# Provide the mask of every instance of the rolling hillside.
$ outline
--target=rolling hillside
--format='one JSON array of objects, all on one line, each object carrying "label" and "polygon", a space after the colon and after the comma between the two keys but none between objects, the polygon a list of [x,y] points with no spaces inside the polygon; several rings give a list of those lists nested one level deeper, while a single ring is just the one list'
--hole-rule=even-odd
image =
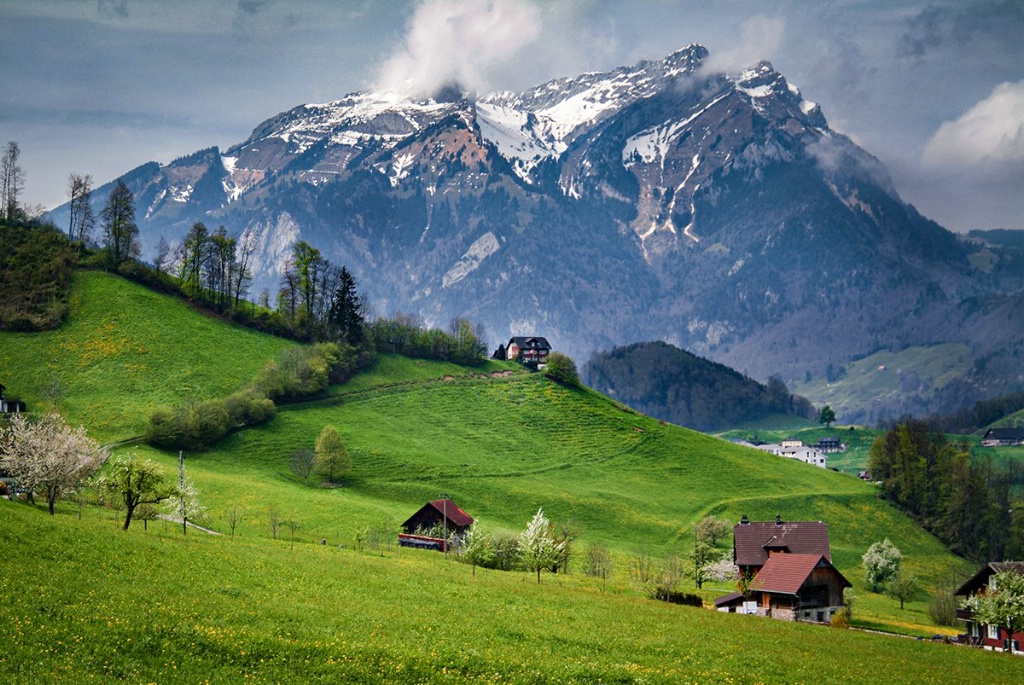
[{"label": "rolling hillside", "polygon": [[[817,628],[743,623],[742,634],[723,639],[749,643],[749,625],[767,637],[738,663],[723,661],[731,653],[692,634],[736,630],[736,618],[661,606],[640,598],[628,582],[629,557],[637,550],[689,552],[693,524],[708,513],[733,522],[741,517],[828,521],[835,564],[857,588],[856,621],[919,635],[933,634],[922,597],[901,613],[893,601],[865,590],[859,558],[870,544],[888,536],[905,553],[905,567],[930,588],[946,578],[957,560],[906,517],[878,499],[874,488],[850,476],[767,455],[646,417],[586,389],[569,389],[503,362],[467,368],[384,355],[366,372],[319,401],[286,407],[266,426],[233,434],[212,451],[186,456],[212,529],[227,531],[225,513],[237,506],[244,512],[234,540],[180,535],[161,523],[118,534],[106,514],[93,509],[79,522],[70,504],[63,504],[54,520],[3,501],[0,516],[0,594],[17,598],[0,612],[0,641],[21,646],[12,657],[0,654],[0,667],[49,680],[78,667],[97,678],[164,679],[172,661],[240,679],[243,665],[261,678],[380,677],[379,668],[401,666],[411,670],[394,680],[420,681],[446,664],[462,664],[452,680],[541,680],[555,661],[566,661],[565,680],[589,680],[598,672],[624,680],[717,680],[767,667],[755,680],[802,672],[793,660],[768,665],[770,652],[806,652],[806,642],[837,640],[880,664],[913,660],[933,648],[940,680],[989,661],[968,650],[857,636]],[[65,390],[59,404],[70,419],[109,443],[137,436],[151,406],[237,389],[286,343],[206,318],[176,302],[102,273],[83,273],[75,281],[70,322],[58,332],[28,335],[0,334],[0,378],[33,405],[45,405],[48,373],[59,373]],[[445,491],[489,530],[521,530],[539,506],[555,522],[572,522],[580,532],[580,552],[591,542],[607,543],[617,560],[607,597],[579,572],[552,578],[550,597],[519,574],[488,573],[474,586],[468,569],[424,552],[386,550],[382,562],[353,551],[359,529],[399,520]],[[338,428],[352,457],[354,471],[343,489],[304,487],[285,465],[290,451],[311,446],[325,424]],[[270,539],[270,511],[298,524],[294,554]],[[67,573],[98,590],[86,600],[68,596]],[[272,676],[252,655],[290,663],[282,675]],[[598,627],[614,616],[629,622],[614,640]],[[137,446],[173,473],[176,456]],[[57,650],[34,667],[28,657],[52,642]],[[461,644],[451,634],[453,625],[465,626],[471,643]],[[834,669],[836,680],[857,680],[845,666]],[[730,590],[727,584],[705,589],[706,599]],[[606,656],[593,656],[606,637],[611,647]],[[133,601],[141,611],[128,616],[122,608]],[[97,647],[75,646],[84,633]],[[28,575],[11,573],[15,558]]]}]

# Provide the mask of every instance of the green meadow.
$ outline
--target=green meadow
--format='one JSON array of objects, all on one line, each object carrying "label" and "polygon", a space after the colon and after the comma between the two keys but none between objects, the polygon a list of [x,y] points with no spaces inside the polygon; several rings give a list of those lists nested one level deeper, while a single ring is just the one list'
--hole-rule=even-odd
[{"label": "green meadow", "polygon": [[[855,584],[854,624],[918,637],[955,632],[930,625],[925,591],[901,612],[897,601],[867,591],[859,559],[870,544],[888,536],[903,552],[907,569],[932,589],[961,562],[914,522],[877,498],[875,487],[848,474],[821,470],[651,419],[587,389],[570,389],[506,363],[491,362],[472,368],[381,354],[373,367],[316,401],[282,407],[269,424],[232,434],[210,451],[186,455],[186,467],[207,510],[205,525],[225,535],[207,535],[158,521],[119,531],[111,510],[62,503],[55,518],[19,503],[0,502],[0,643],[0,672],[47,682],[74,680],[182,681],[549,682],[916,682],[1015,681],[1016,660],[941,644],[717,613],[650,601],[634,590],[628,574],[630,559],[641,549],[656,556],[690,552],[694,523],[705,517],[827,521],[835,566]],[[38,334],[0,334],[0,380],[35,409],[56,406],[106,443],[139,436],[151,408],[229,393],[243,385],[288,343],[201,316],[182,304],[100,272],[77,274],[69,321],[60,330]],[[570,574],[547,575],[538,587],[529,574],[476,570],[435,553],[394,548],[359,549],[359,530],[394,525],[445,492],[490,531],[521,531],[539,506],[554,522],[569,523],[580,533]],[[287,467],[288,454],[313,444],[325,424],[338,428],[354,466],[342,488],[305,486]],[[581,574],[579,560],[590,542],[610,547],[616,564],[606,586]],[[140,445],[127,446],[162,463],[170,478],[178,456]],[[700,591],[706,602],[735,588],[725,582]],[[271,516],[295,523],[271,537]],[[242,514],[232,539],[226,517],[232,509]]]},{"label": "green meadow", "polygon": [[332,545],[291,545],[282,541],[181,534],[175,527],[120,531],[107,513],[78,518],[66,512],[53,518],[19,504],[0,501],[0,596],[0,670],[14,682],[251,682],[756,683],[801,682],[884,683],[1015,682],[1021,667],[1015,658],[947,645],[711,612],[642,599],[627,591],[602,591],[598,582],[578,574],[546,576],[539,586],[529,574],[476,570],[433,553],[401,549],[372,554]]}]

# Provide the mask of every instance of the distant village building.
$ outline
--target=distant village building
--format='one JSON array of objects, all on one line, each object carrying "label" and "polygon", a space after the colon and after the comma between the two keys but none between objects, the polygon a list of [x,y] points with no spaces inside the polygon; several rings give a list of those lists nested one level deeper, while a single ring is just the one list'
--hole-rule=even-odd
[{"label": "distant village building", "polygon": [[1020,446],[1024,445],[1024,428],[990,428],[984,435],[981,441],[981,445],[987,447],[1012,446]]},{"label": "distant village building", "polygon": [[18,413],[26,411],[26,406],[24,402],[16,399],[6,399],[4,393],[6,389],[5,385],[0,384],[0,413]]},{"label": "distant village building", "polygon": [[828,454],[843,451],[843,445],[838,437],[824,437],[819,439],[817,446],[817,449],[822,452]]},{"label": "distant village building", "polygon": [[505,360],[518,360],[525,364],[535,365],[544,363],[552,349],[545,337],[535,337],[513,336],[505,347]]},{"label": "distant village building", "polygon": [[718,611],[761,615],[784,620],[828,623],[836,612],[844,606],[844,589],[853,585],[832,565],[827,526],[824,522],[783,522],[779,516],[774,522],[750,522],[745,515],[734,528],[734,561],[740,570],[740,591],[715,599]]},{"label": "distant village building", "polygon": [[444,536],[427,535],[426,533],[439,529],[446,531],[449,538],[463,536],[475,520],[450,499],[439,499],[427,503],[400,525],[405,532],[399,535],[399,546],[446,551],[447,541]]},{"label": "distant village building", "polygon": [[[996,651],[1004,651],[1011,648],[1016,653],[1024,642],[1024,633],[1018,632],[1010,636],[1005,628],[979,622],[974,618],[973,609],[968,605],[957,610],[957,618],[965,622],[966,634],[960,635],[958,641]],[[954,596],[966,599],[972,596],[984,593],[993,587],[996,573],[1011,571],[1024,574],[1024,562],[1006,561],[1008,562],[992,562],[987,564],[955,591]]]},{"label": "distant village building", "polygon": [[823,452],[815,447],[805,446],[801,440],[789,439],[778,443],[769,443],[757,445],[756,448],[778,456],[795,459],[822,468],[827,468],[827,458]]}]

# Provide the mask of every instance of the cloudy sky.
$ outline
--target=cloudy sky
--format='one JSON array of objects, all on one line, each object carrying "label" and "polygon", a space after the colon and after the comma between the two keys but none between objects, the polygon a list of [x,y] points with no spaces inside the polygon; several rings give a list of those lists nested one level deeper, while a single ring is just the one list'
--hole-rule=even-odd
[{"label": "cloudy sky", "polygon": [[162,163],[214,144],[224,149],[245,139],[261,121],[301,103],[329,101],[370,86],[417,94],[454,79],[479,91],[524,88],[552,78],[659,58],[691,42],[707,45],[716,64],[729,70],[765,58],[821,107],[830,123],[887,164],[904,199],[952,230],[1024,226],[1024,3],[1020,0],[765,0],[757,3],[741,0],[175,0],[1,0],[0,11],[0,142],[18,141],[26,180],[23,202],[51,207],[64,201],[68,172],[91,174],[97,186],[151,159]]}]

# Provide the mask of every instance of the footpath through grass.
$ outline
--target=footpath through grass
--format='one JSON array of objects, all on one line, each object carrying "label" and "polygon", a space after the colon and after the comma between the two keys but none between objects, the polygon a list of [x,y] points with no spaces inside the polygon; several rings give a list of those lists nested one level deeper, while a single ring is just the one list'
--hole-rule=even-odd
[{"label": "footpath through grass", "polygon": [[81,522],[66,512],[53,517],[24,505],[2,501],[0,509],[0,643],[0,669],[9,679],[36,682],[330,682],[683,683],[759,683],[763,682],[908,683],[1017,682],[1020,660],[977,650],[713,612],[650,601],[631,594],[602,592],[597,582],[578,575],[546,577],[539,587],[529,574],[476,571],[431,552],[396,550],[378,556],[335,547],[206,536],[153,526],[122,532],[106,516],[98,521],[92,511]]}]

